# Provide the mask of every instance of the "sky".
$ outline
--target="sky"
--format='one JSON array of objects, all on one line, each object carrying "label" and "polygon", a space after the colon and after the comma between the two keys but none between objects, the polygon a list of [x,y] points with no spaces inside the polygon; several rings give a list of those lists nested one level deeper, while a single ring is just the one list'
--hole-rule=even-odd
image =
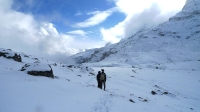
[{"label": "sky", "polygon": [[10,49],[28,54],[44,57],[57,61],[64,62],[59,59],[63,59],[69,56],[85,50],[87,49],[103,47],[108,43],[115,43],[119,42],[121,38],[126,38],[132,35],[137,31],[142,28],[149,28],[154,27],[159,24],[168,20],[172,16],[173,16],[182,9],[186,1],[187,0],[117,0],[0,0],[0,48],[5,48]]}]

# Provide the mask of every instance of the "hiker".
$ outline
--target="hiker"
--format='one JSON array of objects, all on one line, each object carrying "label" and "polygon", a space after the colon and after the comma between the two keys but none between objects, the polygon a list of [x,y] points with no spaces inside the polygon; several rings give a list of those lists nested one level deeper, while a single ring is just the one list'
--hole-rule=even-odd
[{"label": "hiker", "polygon": [[96,76],[98,84],[98,88],[102,89],[102,83],[100,79],[101,73],[101,71],[98,71],[97,78]]},{"label": "hiker", "polygon": [[101,69],[102,72],[101,73],[100,79],[102,84],[101,84],[101,88],[102,90],[102,85],[104,86],[104,91],[106,87],[106,75],[104,71],[104,69]]}]

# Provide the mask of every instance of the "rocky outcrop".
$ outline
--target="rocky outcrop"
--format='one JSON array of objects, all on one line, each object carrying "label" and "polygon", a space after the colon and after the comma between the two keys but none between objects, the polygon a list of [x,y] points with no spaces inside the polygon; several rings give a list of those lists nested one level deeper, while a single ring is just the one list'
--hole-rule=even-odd
[{"label": "rocky outcrop", "polygon": [[53,71],[50,65],[38,63],[31,63],[29,64],[25,64],[20,70],[20,71],[24,71],[28,73],[27,74],[35,76],[43,76],[51,78],[55,78],[54,77]]},{"label": "rocky outcrop", "polygon": [[12,59],[18,62],[22,62],[22,60],[20,54],[18,54],[14,52],[9,49],[0,49],[0,58],[2,56],[8,59]]},{"label": "rocky outcrop", "polygon": [[187,0],[185,5],[184,6],[182,10],[185,11],[189,12],[189,11],[193,12],[194,11],[199,11],[200,9],[200,1],[198,0]]},{"label": "rocky outcrop", "polygon": [[98,62],[103,60],[113,54],[116,54],[118,52],[112,49],[108,49],[110,50],[105,51],[100,48],[101,49],[98,49],[94,50],[94,51],[90,56],[86,57],[81,56],[76,58],[75,59],[77,63],[83,63],[92,62],[90,61],[94,62]]},{"label": "rocky outcrop", "polygon": [[187,0],[186,3],[183,8],[182,11],[177,14],[173,17],[169,19],[171,21],[176,20],[174,21],[178,21],[192,18],[196,16],[199,16],[200,14],[200,1],[198,0]]},{"label": "rocky outcrop", "polygon": [[49,71],[30,71],[26,72],[30,75],[37,76],[43,76],[47,77],[54,78],[53,71],[51,70]]}]

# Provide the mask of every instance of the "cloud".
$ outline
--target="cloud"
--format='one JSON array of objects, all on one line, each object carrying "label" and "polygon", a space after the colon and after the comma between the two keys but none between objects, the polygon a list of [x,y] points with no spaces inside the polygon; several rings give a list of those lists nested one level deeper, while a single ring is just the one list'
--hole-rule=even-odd
[{"label": "cloud", "polygon": [[144,10],[149,8],[149,4],[151,4],[152,0],[130,0],[132,1],[128,0],[114,0],[116,5],[119,9],[119,11],[126,14],[127,16],[132,15],[138,13],[140,13]]},{"label": "cloud", "polygon": [[134,33],[140,29],[145,29],[153,27],[157,25],[162,22],[166,21],[167,20],[169,16],[161,16],[160,14],[161,12],[157,4],[152,4],[152,6],[142,12],[131,17],[128,17],[124,22],[124,37],[128,37],[133,35]]},{"label": "cloud", "polygon": [[87,15],[95,15],[101,13],[103,11],[95,11],[91,12],[88,12]]},{"label": "cloud", "polygon": [[72,31],[66,33],[71,34],[77,35],[84,36],[87,34],[88,34],[88,33],[82,30],[76,30]]},{"label": "cloud", "polygon": [[102,35],[104,41],[109,42],[115,43],[119,41],[122,38],[128,37],[132,35],[137,31],[142,28],[150,28],[155,26],[163,22],[169,20],[167,19],[174,15],[179,11],[181,10],[186,0],[176,0],[178,1],[170,0],[130,0],[112,0],[114,1],[119,12],[123,13],[127,16],[126,17],[123,21],[120,22],[116,25],[112,27],[107,29],[101,28],[100,31]]},{"label": "cloud", "polygon": [[55,27],[52,23],[44,22],[40,22],[36,21],[32,15],[19,12],[16,11],[11,8],[13,1],[9,0],[3,0],[5,1],[0,0],[0,4],[5,4],[0,7],[0,17],[1,15],[0,22],[0,47],[5,48],[9,48],[16,51],[39,56],[40,57],[47,57],[52,59],[56,59],[53,61],[57,61],[61,62],[61,61],[58,57],[65,57],[75,53],[79,52],[79,48],[74,48],[70,47],[71,43],[74,43],[74,37],[70,35],[59,33],[58,32]]},{"label": "cloud", "polygon": [[81,28],[94,26],[99,24],[106,20],[111,14],[117,10],[116,8],[111,8],[111,9],[104,11],[97,11],[86,13],[89,15],[94,15],[92,17],[88,19],[83,22],[79,22],[72,26],[74,27]]},{"label": "cloud", "polygon": [[79,16],[84,15],[80,12],[78,12],[74,15],[77,16]]},{"label": "cloud", "polygon": [[161,13],[168,13],[175,10],[176,11],[180,11],[185,3],[186,0],[175,0],[177,1],[171,0],[130,0],[132,1],[128,0],[113,0],[118,8],[119,8],[119,10],[127,15],[132,15],[143,12],[144,10],[149,9],[152,5],[153,4],[158,4],[159,8],[161,11]]},{"label": "cloud", "polygon": [[38,42],[40,45],[40,49],[41,49],[51,55],[55,55],[57,53],[62,53],[68,55],[73,54],[79,50],[71,48],[70,48],[69,44],[74,41],[73,37],[69,35],[63,34],[59,34],[56,29],[53,25],[52,23],[44,23],[40,26],[42,30],[38,33],[41,35],[39,36],[43,38]]},{"label": "cloud", "polygon": [[109,29],[101,28],[100,31],[103,38],[103,41],[112,43],[116,43],[120,41],[119,40],[123,37],[120,37],[124,35],[124,23],[122,22],[120,23],[119,23],[113,27]]}]

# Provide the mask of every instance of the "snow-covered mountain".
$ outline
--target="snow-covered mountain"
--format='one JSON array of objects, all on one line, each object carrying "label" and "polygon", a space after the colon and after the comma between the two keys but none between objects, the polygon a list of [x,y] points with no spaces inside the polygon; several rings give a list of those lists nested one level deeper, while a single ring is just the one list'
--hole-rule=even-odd
[{"label": "snow-covered mountain", "polygon": [[73,56],[77,63],[86,63],[107,62],[115,64],[126,63],[134,65],[135,64],[148,63],[163,63],[177,61],[183,61],[200,60],[200,4],[200,0],[187,0],[187,1],[181,12],[172,17],[166,22],[161,24],[154,28],[148,29],[144,29],[137,32],[137,33],[130,37],[122,39],[119,43],[108,46],[101,48],[87,50],[86,52],[82,52],[77,54]]}]

